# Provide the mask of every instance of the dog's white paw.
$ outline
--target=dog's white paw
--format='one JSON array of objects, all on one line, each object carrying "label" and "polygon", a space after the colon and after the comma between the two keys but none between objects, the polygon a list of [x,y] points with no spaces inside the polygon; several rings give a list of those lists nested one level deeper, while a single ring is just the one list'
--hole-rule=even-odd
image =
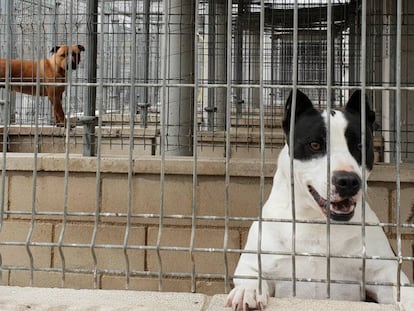
[{"label": "dog's white paw", "polygon": [[258,289],[250,287],[246,287],[242,285],[238,285],[228,295],[226,303],[226,307],[231,307],[233,311],[263,310],[266,306],[268,301],[269,294],[267,286],[263,286],[262,291],[260,295]]}]

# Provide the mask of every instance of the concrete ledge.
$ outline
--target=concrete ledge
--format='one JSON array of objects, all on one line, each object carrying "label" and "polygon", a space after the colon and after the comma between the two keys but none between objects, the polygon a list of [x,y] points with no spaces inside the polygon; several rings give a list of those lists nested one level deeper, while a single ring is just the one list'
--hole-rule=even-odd
[{"label": "concrete ledge", "polygon": [[[280,299],[271,298],[268,307],[264,310],[269,311],[324,311],[326,310],[333,311],[397,311],[401,310],[397,305],[383,305],[371,303],[345,301],[323,300],[308,300],[293,298],[286,298]],[[223,307],[227,295],[217,295],[212,297],[208,307],[206,310],[211,311],[215,310],[219,311],[229,311],[232,309]]]},{"label": "concrete ledge", "polygon": [[54,310],[64,311],[68,310],[75,311],[85,311],[93,310],[97,311],[110,310],[117,310],[128,311],[132,310],[147,311],[181,311],[185,310],[192,311],[201,311],[207,303],[207,296],[200,294],[170,293],[156,292],[148,292],[112,290],[86,290],[43,288],[1,287],[0,288],[0,310],[13,310],[50,311]]},{"label": "concrete ledge", "polygon": [[[260,160],[256,159],[230,159],[230,175],[235,176],[256,177],[260,177]],[[66,155],[61,153],[38,153],[38,171],[65,171]],[[193,171],[194,157],[168,157],[165,162],[166,174],[191,175]],[[33,153],[7,153],[6,166],[7,170],[25,171],[33,171],[34,157]],[[161,166],[161,156],[140,156],[133,159],[133,169],[134,173],[159,174]],[[212,175],[225,176],[225,159],[213,158],[199,158],[197,163],[198,175]],[[128,156],[108,156],[103,155],[101,162],[101,172],[108,173],[127,173],[129,164]],[[97,168],[97,161],[96,157],[85,157],[79,154],[69,154],[69,170],[72,172],[91,172],[95,173]],[[369,178],[369,181],[390,182],[395,182],[396,178],[395,166],[391,164],[376,164]],[[414,165],[411,163],[402,163],[400,169],[400,179],[402,183],[409,183],[414,182]],[[276,169],[276,159],[266,159],[264,165],[264,176],[272,178]],[[4,156],[0,154],[0,161]]]},{"label": "concrete ledge", "polygon": [[[30,310],[35,311],[39,310],[82,311],[93,310],[97,311],[106,310],[117,310],[128,311],[132,310],[147,311],[218,311],[231,310],[224,307],[226,295],[218,295],[211,297],[201,294],[179,293],[155,292],[108,290],[87,290],[40,288],[6,287],[0,287],[0,310]],[[292,311],[319,311],[323,310],[338,311],[396,311],[400,310],[398,306],[357,302],[305,300],[287,298],[285,299],[270,299],[270,305],[265,309],[271,311],[277,310]]]}]

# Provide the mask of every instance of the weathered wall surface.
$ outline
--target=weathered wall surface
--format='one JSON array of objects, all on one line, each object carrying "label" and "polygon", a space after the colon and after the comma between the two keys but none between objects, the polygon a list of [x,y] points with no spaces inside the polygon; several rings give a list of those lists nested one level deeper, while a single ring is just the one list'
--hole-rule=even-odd
[{"label": "weathered wall surface", "polygon": [[[8,153],[5,193],[5,217],[0,236],[0,251],[4,268],[2,285],[30,285],[30,266],[34,267],[33,286],[62,287],[62,265],[66,269],[64,286],[78,288],[124,289],[126,285],[126,264],[123,245],[128,245],[129,269],[131,273],[129,289],[158,290],[159,263],[156,249],[159,229],[160,197],[161,185],[160,180],[161,160],[156,157],[144,157],[135,159],[133,165],[132,191],[128,194],[128,159],[118,157],[102,157],[100,180],[96,179],[97,159],[71,155],[68,163],[69,175],[66,196],[65,191],[65,154],[39,154],[35,204],[32,204],[34,155]],[[197,280],[197,292],[212,294],[224,292],[224,280],[218,276],[225,274],[223,247],[225,228],[226,185],[225,180],[225,163],[223,159],[200,159],[197,166],[196,197],[193,203],[193,162],[191,158],[172,158],[165,161],[164,207],[163,212],[165,216],[160,244],[164,248],[160,251],[164,273],[185,273],[187,277],[169,275],[163,281],[163,291],[190,291],[192,265],[189,249],[191,238],[191,215],[194,207],[197,216],[216,216],[196,220],[194,247],[203,250],[194,252],[195,272],[212,276],[207,279]],[[258,215],[260,191],[259,183],[260,161],[238,159],[230,161],[229,208],[228,212],[230,217],[254,217]],[[383,223],[395,223],[395,175],[393,166],[377,165],[370,177],[368,197]],[[402,191],[401,196],[402,222],[408,218],[414,195],[414,165],[403,164],[401,171]],[[243,246],[251,221],[233,219],[229,221],[228,248],[239,249]],[[403,228],[403,256],[412,256],[413,228]],[[264,199],[269,194],[275,167],[274,162],[265,163],[265,176]],[[237,253],[228,253],[228,272],[232,274],[239,258]],[[395,227],[386,227],[386,232],[395,247]],[[404,262],[404,270],[412,276],[412,262]],[[91,250],[91,243],[95,245],[96,267]],[[125,244],[125,233],[129,223],[129,238]],[[128,218],[129,196],[131,201],[130,218]],[[31,263],[28,248],[34,258]],[[95,279],[93,273],[95,267],[97,273]],[[60,251],[64,256],[63,264]],[[66,207],[66,216],[62,213]]]}]

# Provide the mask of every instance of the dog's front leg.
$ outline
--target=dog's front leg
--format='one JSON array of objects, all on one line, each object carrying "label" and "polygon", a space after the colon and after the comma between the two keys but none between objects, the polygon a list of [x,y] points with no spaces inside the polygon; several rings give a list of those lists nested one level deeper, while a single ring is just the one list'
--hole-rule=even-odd
[{"label": "dog's front leg", "polygon": [[62,127],[65,126],[65,117],[62,105],[62,98],[63,92],[55,88],[51,87],[49,87],[47,91],[47,94],[52,106],[54,113],[54,119],[56,126]]},{"label": "dog's front leg", "polygon": [[[263,310],[267,304],[268,300],[268,297],[274,295],[274,284],[266,280],[261,280],[261,289],[259,286],[259,274],[258,255],[254,253],[243,253],[241,256],[236,269],[234,281],[235,287],[229,294],[225,305],[232,308],[232,310],[245,310],[256,309]],[[258,223],[254,222],[250,229],[246,245],[245,250],[256,252],[258,251]],[[274,256],[270,255],[261,255],[261,275],[266,276],[271,276],[275,273]],[[269,237],[273,236],[270,228],[271,224],[267,223],[263,223],[262,232],[263,236]],[[274,241],[264,240],[261,246],[265,249],[269,249],[268,241],[272,246]]]},{"label": "dog's front leg", "polygon": [[[408,278],[403,271],[400,275],[400,280],[397,279],[398,263],[394,260],[368,260],[366,268],[366,277],[368,282],[375,283],[397,283],[406,284],[410,283]],[[383,230],[377,227],[372,227],[367,229],[367,241],[371,242],[367,245],[367,252],[369,256],[373,255],[390,258],[394,256],[393,251]],[[377,302],[386,304],[393,303],[397,303],[397,286],[373,285],[367,285],[367,289]],[[402,310],[414,310],[414,288],[401,286],[400,289],[400,305],[402,306]]]}]

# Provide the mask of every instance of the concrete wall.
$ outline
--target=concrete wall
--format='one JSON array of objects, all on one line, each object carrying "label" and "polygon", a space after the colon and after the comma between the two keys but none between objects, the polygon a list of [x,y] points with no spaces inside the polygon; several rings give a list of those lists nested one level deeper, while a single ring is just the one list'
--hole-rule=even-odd
[{"label": "concrete wall", "polygon": [[[122,289],[126,287],[126,278],[122,274],[126,266],[122,248],[127,220],[124,216],[128,209],[128,159],[118,157],[104,157],[101,162],[100,195],[96,196],[96,159],[71,155],[69,162],[69,172],[67,202],[67,226],[63,241],[68,245],[62,248],[65,258],[65,268],[72,272],[65,273],[65,287],[82,288]],[[30,249],[33,255],[33,266],[41,271],[35,271],[32,285],[44,287],[62,287],[61,258],[56,244],[61,233],[64,202],[64,178],[65,156],[57,154],[40,154],[38,160],[36,203],[36,212]],[[128,250],[131,271],[141,272],[131,276],[129,289],[158,290],[158,278],[151,274],[159,271],[158,259],[155,249],[142,249],[157,244],[159,218],[151,218],[150,214],[158,214],[160,207],[160,159],[156,157],[136,158],[133,164],[132,211],[131,226],[128,243],[136,248]],[[31,224],[30,220],[32,209],[33,156],[29,154],[9,154],[7,160],[7,173],[5,193],[6,215],[0,236],[0,250],[3,266],[12,268],[3,271],[2,285],[30,285],[30,272],[21,268],[31,267],[25,244]],[[181,219],[165,218],[161,246],[186,247],[190,246],[193,190],[193,163],[191,158],[169,158],[166,163],[164,215],[184,215]],[[237,159],[230,162],[230,216],[257,217],[259,205],[259,161]],[[197,199],[197,215],[224,216],[225,198],[225,161],[217,159],[202,159],[198,162]],[[395,179],[393,167],[378,165],[370,177],[369,197],[374,208],[383,222],[395,222]],[[197,220],[195,247],[223,248],[224,230],[224,219]],[[223,252],[195,252],[195,272],[221,275],[225,272]],[[192,272],[190,252],[172,249],[161,251],[164,272]],[[402,170],[402,220],[407,219],[414,194],[414,166],[404,164]],[[250,221],[230,221],[228,247],[236,249],[243,247]],[[223,278],[197,280],[197,292],[212,294],[225,292]],[[163,291],[191,291],[191,282],[190,278],[168,277],[163,280]],[[93,237],[96,205],[96,199],[101,215],[96,236],[96,251],[98,272],[95,285],[92,272],[94,264],[89,245]],[[403,255],[412,256],[411,245],[414,235],[414,229],[404,229]],[[269,193],[275,166],[274,161],[265,164],[265,197]],[[229,274],[233,273],[238,259],[238,254],[229,254]],[[394,244],[395,230],[388,228],[387,233]],[[412,264],[404,263],[405,272],[412,274]],[[102,245],[113,246],[109,248],[98,247]]]}]

